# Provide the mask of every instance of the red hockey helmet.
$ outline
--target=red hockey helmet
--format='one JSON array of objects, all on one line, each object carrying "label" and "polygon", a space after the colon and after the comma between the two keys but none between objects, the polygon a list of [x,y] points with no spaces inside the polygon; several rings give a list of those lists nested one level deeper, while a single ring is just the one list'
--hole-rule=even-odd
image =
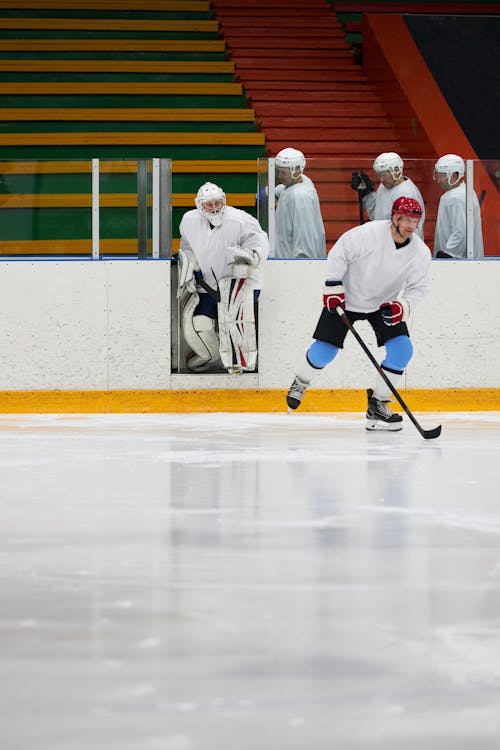
[{"label": "red hockey helmet", "polygon": [[418,200],[403,196],[395,200],[392,206],[391,216],[397,214],[407,216],[414,218],[418,218],[422,217],[422,208]]}]

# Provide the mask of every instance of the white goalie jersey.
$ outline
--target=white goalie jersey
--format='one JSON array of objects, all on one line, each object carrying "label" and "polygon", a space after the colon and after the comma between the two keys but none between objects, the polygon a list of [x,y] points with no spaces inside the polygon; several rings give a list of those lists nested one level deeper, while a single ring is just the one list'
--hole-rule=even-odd
[{"label": "white goalie jersey", "polygon": [[207,284],[214,288],[220,278],[233,276],[227,251],[229,247],[238,247],[253,253],[257,256],[257,263],[250,276],[256,289],[260,288],[259,264],[269,256],[269,244],[267,235],[262,229],[258,221],[248,213],[230,206],[226,206],[222,224],[218,227],[212,227],[196,209],[186,213],[180,223],[181,243],[181,249],[191,248],[195,256],[204,279]]}]

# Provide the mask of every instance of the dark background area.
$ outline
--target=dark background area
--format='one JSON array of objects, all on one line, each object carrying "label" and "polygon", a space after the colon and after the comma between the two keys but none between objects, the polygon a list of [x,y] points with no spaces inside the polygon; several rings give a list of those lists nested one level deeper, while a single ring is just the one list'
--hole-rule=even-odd
[{"label": "dark background area", "polygon": [[405,21],[434,78],[479,158],[499,160],[500,156],[500,16],[444,16],[404,15]]}]

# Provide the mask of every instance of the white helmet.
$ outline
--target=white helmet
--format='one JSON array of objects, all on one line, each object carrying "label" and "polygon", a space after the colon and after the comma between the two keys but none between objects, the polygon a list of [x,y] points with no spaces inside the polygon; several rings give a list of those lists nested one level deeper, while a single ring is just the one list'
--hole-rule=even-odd
[{"label": "white helmet", "polygon": [[306,160],[303,153],[296,149],[290,147],[281,150],[275,157],[275,166],[281,168],[289,168],[291,176],[294,179],[302,174],[306,165]]},{"label": "white helmet", "polygon": [[[465,165],[463,160],[460,156],[453,154],[448,154],[439,158],[435,165],[434,170],[435,173],[446,174],[448,179],[448,185],[454,187],[464,175],[465,171]],[[451,178],[454,173],[458,173],[458,177],[451,183]]]},{"label": "white helmet", "polygon": [[384,152],[376,158],[373,164],[374,173],[389,172],[395,181],[402,176],[404,163],[400,156],[394,152]]},{"label": "white helmet", "polygon": [[[217,227],[221,225],[226,205],[226,196],[223,190],[215,184],[210,182],[206,182],[198,190],[195,200],[196,207],[204,217],[208,219],[212,226]],[[215,202],[222,201],[222,207],[216,211]]]}]

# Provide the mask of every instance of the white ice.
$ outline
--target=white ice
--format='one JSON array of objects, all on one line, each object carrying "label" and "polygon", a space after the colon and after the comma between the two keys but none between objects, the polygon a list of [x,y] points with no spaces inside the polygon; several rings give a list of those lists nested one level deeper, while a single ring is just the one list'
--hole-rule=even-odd
[{"label": "white ice", "polygon": [[362,415],[289,414],[91,415],[0,415],[1,540],[0,549],[0,733],[2,750],[448,750],[498,750],[500,742],[500,413],[417,414],[424,427],[444,425],[439,439],[426,442],[407,420],[402,433],[367,433]]}]

